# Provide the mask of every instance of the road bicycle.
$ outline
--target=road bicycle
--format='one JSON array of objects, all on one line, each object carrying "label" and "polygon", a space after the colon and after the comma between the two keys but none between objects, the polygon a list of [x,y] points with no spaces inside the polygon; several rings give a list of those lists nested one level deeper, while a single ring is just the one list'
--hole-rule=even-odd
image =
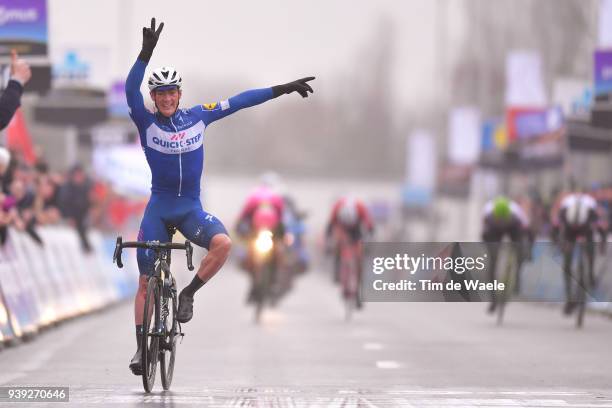
[{"label": "road bicycle", "polygon": [[178,307],[178,300],[176,282],[170,271],[171,255],[171,250],[186,250],[187,266],[191,272],[194,268],[192,262],[193,248],[189,240],[183,244],[170,242],[164,243],[157,241],[135,242],[122,242],[121,235],[117,239],[113,259],[119,268],[123,267],[121,255],[124,248],[140,248],[155,251],[154,274],[148,278],[144,309],[141,344],[142,356],[142,380],[145,391],[150,393],[153,388],[155,381],[157,363],[160,362],[160,373],[163,389],[168,390],[172,382],[176,355],[177,340],[184,337],[180,323],[176,319]]}]

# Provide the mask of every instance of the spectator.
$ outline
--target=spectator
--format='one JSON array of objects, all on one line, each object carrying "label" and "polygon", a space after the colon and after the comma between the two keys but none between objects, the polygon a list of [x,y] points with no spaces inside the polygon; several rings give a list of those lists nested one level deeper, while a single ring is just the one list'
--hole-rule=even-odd
[{"label": "spectator", "polygon": [[37,191],[34,206],[37,220],[39,224],[44,225],[57,223],[62,218],[59,209],[59,192],[58,187],[50,177],[46,176],[41,176],[39,179]]},{"label": "spectator", "polygon": [[4,129],[9,123],[18,107],[19,107],[24,85],[27,83],[31,76],[31,71],[29,65],[23,60],[19,58],[15,50],[12,50],[11,55],[11,60],[10,79],[4,91],[0,97],[0,130]]},{"label": "spectator", "polygon": [[38,162],[33,166],[28,166],[18,152],[11,153],[7,149],[0,147],[0,224],[0,245],[4,244],[8,236],[7,232],[10,227],[26,232],[41,245],[43,242],[36,228],[40,225],[55,225],[65,219],[75,227],[84,250],[89,252],[91,248],[87,235],[87,229],[92,219],[97,220],[97,228],[110,228],[115,230],[142,213],[145,205],[142,201],[132,201],[114,192],[111,186],[103,182],[91,183],[81,166],[75,166],[66,174],[51,171],[45,162],[41,150],[37,152]]},{"label": "spectator", "polygon": [[17,229],[26,231],[37,243],[42,245],[42,240],[35,228],[36,224],[36,219],[34,209],[34,193],[28,190],[24,182],[19,179],[15,179],[11,184],[10,191],[10,195],[15,201],[14,207],[9,210],[9,214],[11,218],[12,223]]},{"label": "spectator", "polygon": [[72,225],[76,227],[78,233],[81,241],[82,247],[85,252],[91,252],[91,247],[87,235],[87,217],[90,206],[90,195],[91,185],[83,169],[80,165],[76,165],[71,170],[67,181],[61,189],[59,202],[62,215],[69,220]]}]

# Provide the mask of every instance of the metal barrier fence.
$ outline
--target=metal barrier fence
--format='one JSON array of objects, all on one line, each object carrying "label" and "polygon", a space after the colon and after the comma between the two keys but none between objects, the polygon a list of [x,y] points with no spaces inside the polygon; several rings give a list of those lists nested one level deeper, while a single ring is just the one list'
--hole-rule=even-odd
[{"label": "metal barrier fence", "polygon": [[0,246],[0,344],[17,344],[20,340],[32,338],[42,329],[67,319],[102,309],[133,295],[137,286],[138,275],[136,264],[128,258],[124,269],[119,269],[111,262],[115,243],[115,237],[105,237],[95,231],[90,231],[89,235],[93,250],[89,253],[83,252],[76,230],[67,227],[55,226],[40,228],[39,232],[45,245],[41,246],[25,234],[11,229],[8,238],[4,245]]}]

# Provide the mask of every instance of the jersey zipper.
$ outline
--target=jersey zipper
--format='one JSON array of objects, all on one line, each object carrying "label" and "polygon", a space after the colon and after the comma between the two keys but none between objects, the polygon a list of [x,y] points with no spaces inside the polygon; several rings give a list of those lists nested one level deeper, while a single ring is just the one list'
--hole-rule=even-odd
[{"label": "jersey zipper", "polygon": [[[179,198],[181,196],[182,188],[182,153],[179,146],[179,189],[178,194]],[[170,121],[173,127],[174,127],[175,133],[178,133],[178,131],[172,120],[172,117],[170,117]]]}]

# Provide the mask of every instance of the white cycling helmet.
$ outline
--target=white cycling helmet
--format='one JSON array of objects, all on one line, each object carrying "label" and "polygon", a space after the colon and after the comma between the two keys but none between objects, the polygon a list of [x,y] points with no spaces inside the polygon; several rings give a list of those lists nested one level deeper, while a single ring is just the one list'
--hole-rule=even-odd
[{"label": "white cycling helmet", "polygon": [[171,67],[162,67],[154,70],[151,74],[148,80],[148,86],[150,91],[152,91],[161,88],[169,88],[176,87],[180,89],[182,85],[182,79],[180,75],[177,70]]},{"label": "white cycling helmet", "polygon": [[0,168],[6,167],[9,164],[11,156],[10,152],[6,148],[2,147],[0,147]]},{"label": "white cycling helmet", "polygon": [[356,225],[359,217],[357,205],[357,201],[353,198],[347,198],[342,203],[338,213],[338,219],[343,225],[347,227],[351,227]]}]

